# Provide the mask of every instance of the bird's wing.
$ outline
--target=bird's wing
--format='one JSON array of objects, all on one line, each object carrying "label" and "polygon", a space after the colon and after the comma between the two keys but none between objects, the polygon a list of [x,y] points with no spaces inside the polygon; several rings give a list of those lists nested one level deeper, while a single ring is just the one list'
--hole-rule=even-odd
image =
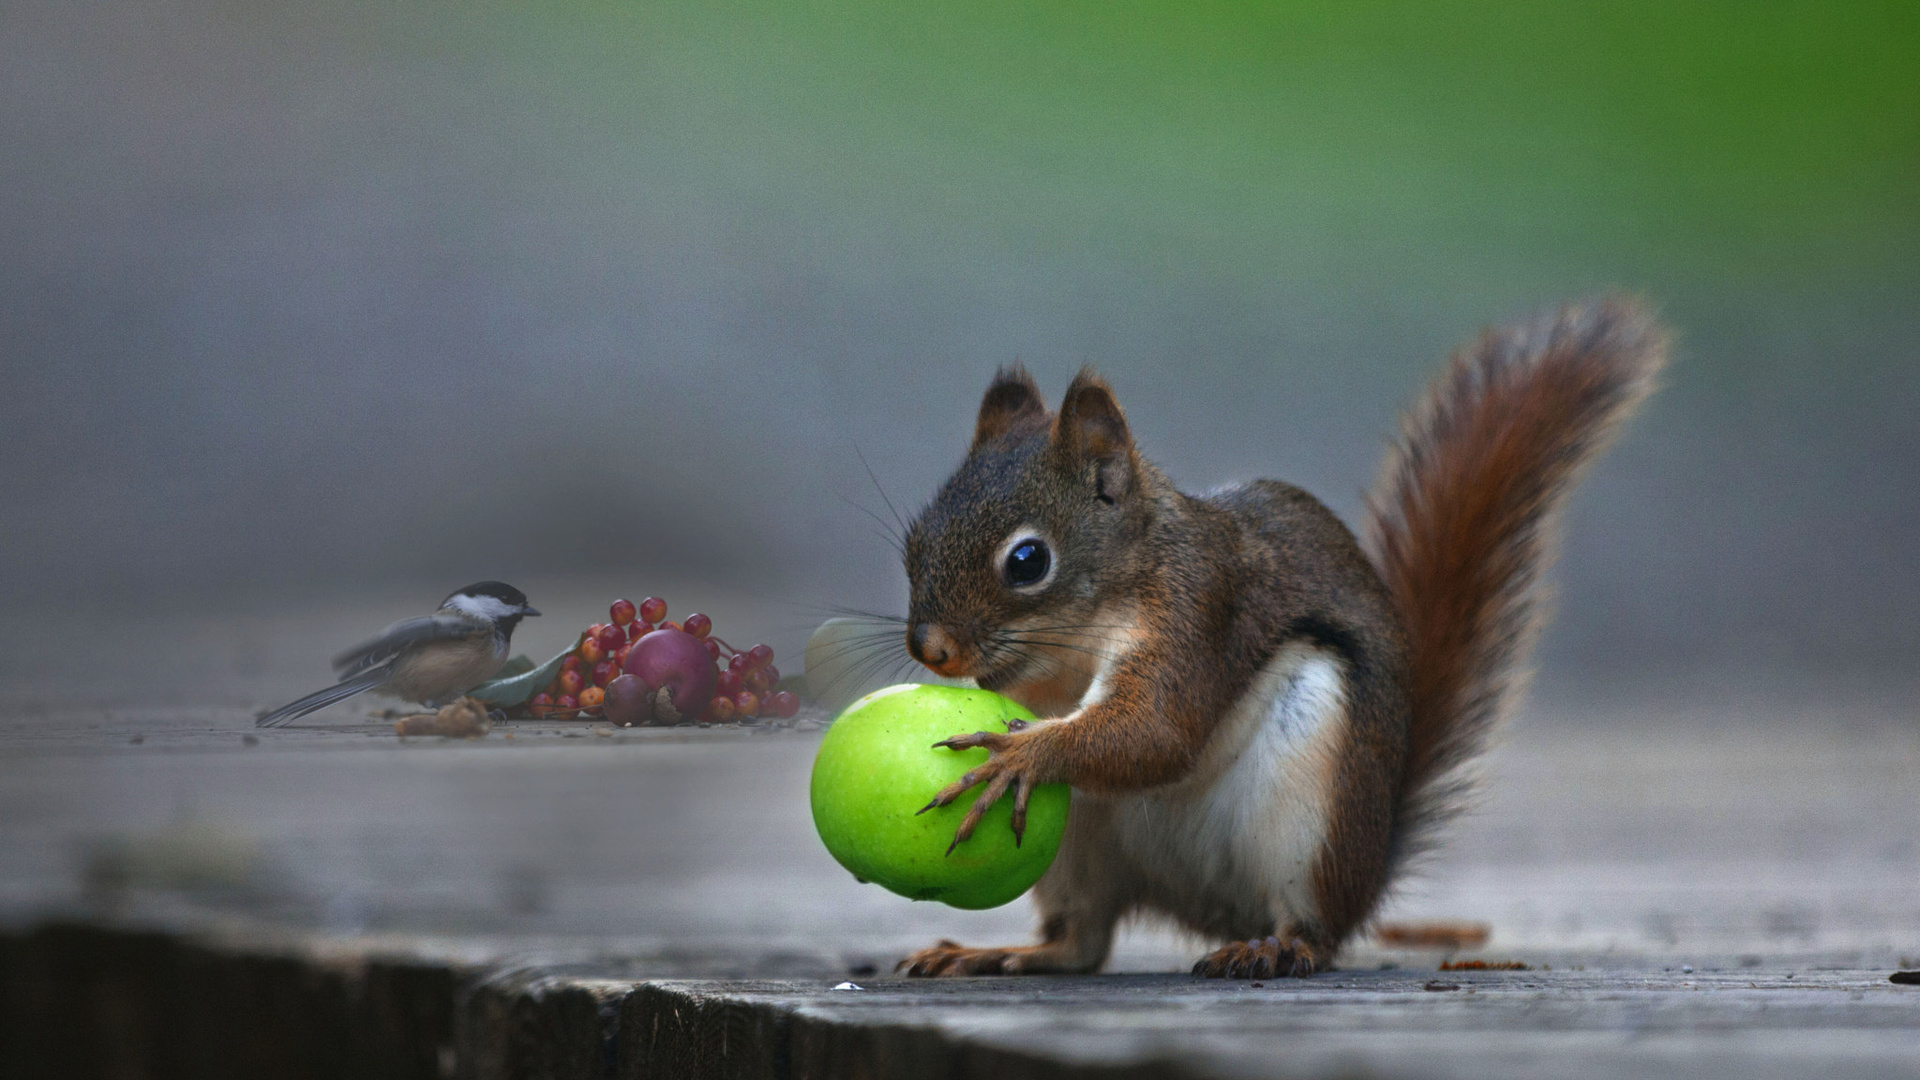
[{"label": "bird's wing", "polygon": [[444,613],[404,620],[389,626],[376,637],[338,655],[332,662],[337,675],[345,681],[390,664],[405,650],[424,643],[466,637],[485,630],[486,626],[461,615]]}]

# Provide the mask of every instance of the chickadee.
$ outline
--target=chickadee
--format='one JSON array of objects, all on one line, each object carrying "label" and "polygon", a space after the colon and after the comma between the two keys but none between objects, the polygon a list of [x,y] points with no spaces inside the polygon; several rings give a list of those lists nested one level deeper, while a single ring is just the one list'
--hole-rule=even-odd
[{"label": "chickadee", "polygon": [[333,658],[332,664],[341,681],[335,686],[313,693],[258,718],[257,727],[277,726],[368,690],[422,704],[444,704],[494,676],[507,660],[512,630],[523,617],[540,615],[520,590],[498,581],[483,581],[451,593],[434,614],[393,623],[376,637]]}]

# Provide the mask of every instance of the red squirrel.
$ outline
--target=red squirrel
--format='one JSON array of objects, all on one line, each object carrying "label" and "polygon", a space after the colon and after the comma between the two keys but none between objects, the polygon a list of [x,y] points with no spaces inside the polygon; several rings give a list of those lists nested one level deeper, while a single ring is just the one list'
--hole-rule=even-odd
[{"label": "red squirrel", "polygon": [[987,807],[1010,794],[1017,837],[1035,784],[1071,784],[1072,808],[1058,858],[1034,888],[1041,924],[1038,944],[974,949],[945,940],[900,962],[908,976],[1096,971],[1107,959],[1117,921],[1136,912],[1163,915],[1222,945],[1193,968],[1210,977],[1304,976],[1325,968],[1374,911],[1393,878],[1460,808],[1465,765],[1515,698],[1537,621],[1535,591],[1550,554],[1553,516],[1582,471],[1651,390],[1665,353],[1664,331],[1632,301],[1613,298],[1488,331],[1459,351],[1410,413],[1369,502],[1364,544],[1310,493],[1278,481],[1257,481],[1198,496],[1184,494],[1139,453],[1112,389],[1087,369],[1072,381],[1057,412],[1048,411],[1030,374],[1002,368],[984,394],[967,458],[908,528],[903,548],[910,585],[907,650],[939,675],[970,678],[1045,717],[1006,733],[960,733],[937,746],[988,748],[990,759],[935,796],[929,809],[982,786],[954,839],[965,843]]}]

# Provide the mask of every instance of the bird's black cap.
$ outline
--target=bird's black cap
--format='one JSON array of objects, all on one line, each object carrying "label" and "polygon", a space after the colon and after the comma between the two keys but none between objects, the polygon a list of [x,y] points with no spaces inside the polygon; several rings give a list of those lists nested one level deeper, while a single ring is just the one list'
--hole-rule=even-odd
[{"label": "bird's black cap", "polygon": [[494,580],[486,580],[469,585],[450,593],[445,600],[450,601],[455,597],[463,595],[479,597],[491,597],[511,606],[523,608],[527,606],[527,597],[522,591],[506,583]]}]

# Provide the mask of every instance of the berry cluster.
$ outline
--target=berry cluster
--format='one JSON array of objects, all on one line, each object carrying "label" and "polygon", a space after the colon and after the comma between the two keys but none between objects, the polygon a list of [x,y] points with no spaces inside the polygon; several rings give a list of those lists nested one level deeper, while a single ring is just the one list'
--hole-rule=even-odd
[{"label": "berry cluster", "polygon": [[716,673],[716,693],[709,706],[708,713],[717,723],[766,715],[789,719],[798,711],[799,700],[792,692],[777,688],[780,677],[778,670],[772,663],[773,650],[765,644],[757,644],[744,652],[732,651],[723,669]]},{"label": "berry cluster", "polygon": [[759,716],[791,718],[800,708],[796,694],[778,688],[780,674],[772,663],[773,649],[762,643],[742,652],[713,634],[711,617],[696,612],[677,622],[668,620],[666,601],[652,596],[637,604],[621,598],[609,606],[610,622],[590,625],[549,686],[527,703],[534,716],[600,714],[621,725],[677,723],[691,719],[703,723],[749,722]]}]

